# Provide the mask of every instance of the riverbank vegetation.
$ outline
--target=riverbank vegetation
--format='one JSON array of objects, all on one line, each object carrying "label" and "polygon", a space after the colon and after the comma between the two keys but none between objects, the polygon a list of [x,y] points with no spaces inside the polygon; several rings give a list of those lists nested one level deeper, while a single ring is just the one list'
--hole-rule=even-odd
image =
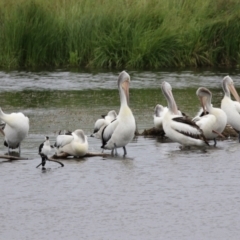
[{"label": "riverbank vegetation", "polygon": [[240,64],[240,5],[238,0],[137,0],[16,0],[0,0],[0,66],[4,67],[67,66],[99,67],[110,68],[152,68],[156,69],[161,67],[208,66],[235,66]]}]

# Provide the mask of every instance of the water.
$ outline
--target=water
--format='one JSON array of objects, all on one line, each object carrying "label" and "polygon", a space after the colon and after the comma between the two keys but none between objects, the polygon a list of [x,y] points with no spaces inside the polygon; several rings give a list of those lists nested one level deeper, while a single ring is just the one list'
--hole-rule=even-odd
[{"label": "water", "polygon": [[[240,174],[239,143],[233,138],[218,142],[217,148],[210,148],[206,153],[200,150],[186,151],[179,150],[179,144],[155,137],[137,137],[127,147],[127,158],[122,158],[122,149],[119,149],[119,157],[91,157],[80,160],[62,160],[65,166],[61,168],[57,163],[47,162],[45,171],[35,168],[41,161],[37,153],[39,145],[47,134],[53,144],[57,132],[61,129],[73,130],[81,127],[87,135],[91,134],[95,120],[102,114],[114,109],[119,110],[119,100],[116,84],[118,72],[71,72],[59,70],[54,72],[30,72],[22,71],[0,72],[0,87],[1,106],[5,112],[21,111],[30,117],[31,127],[29,135],[22,144],[22,156],[29,159],[18,161],[0,160],[0,182],[1,196],[0,215],[2,220],[0,224],[0,239],[117,239],[143,240],[152,239],[239,239],[240,226],[239,222],[240,200],[239,188]],[[132,77],[130,95],[131,106],[140,132],[153,126],[153,109],[157,103],[167,104],[160,91],[160,84],[164,79],[172,84],[173,92],[180,109],[193,116],[197,111],[200,104],[194,93],[199,86],[205,86],[213,90],[213,104],[219,107],[222,96],[221,78],[230,73],[238,89],[240,86],[238,70],[224,70],[201,71],[129,72]],[[100,152],[100,140],[89,137],[90,152]],[[6,151],[1,137],[0,152],[3,155]]]}]

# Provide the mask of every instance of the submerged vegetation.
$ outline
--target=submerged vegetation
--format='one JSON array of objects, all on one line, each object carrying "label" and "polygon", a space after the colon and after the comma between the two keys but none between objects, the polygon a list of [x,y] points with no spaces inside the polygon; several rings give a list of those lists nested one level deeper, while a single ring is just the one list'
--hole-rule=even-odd
[{"label": "submerged vegetation", "polygon": [[198,0],[194,1],[190,0],[51,0],[0,0],[0,67],[16,67],[23,66],[27,67],[40,66],[74,66],[116,68],[148,68],[194,66],[235,66],[240,64],[240,5],[238,0]]}]

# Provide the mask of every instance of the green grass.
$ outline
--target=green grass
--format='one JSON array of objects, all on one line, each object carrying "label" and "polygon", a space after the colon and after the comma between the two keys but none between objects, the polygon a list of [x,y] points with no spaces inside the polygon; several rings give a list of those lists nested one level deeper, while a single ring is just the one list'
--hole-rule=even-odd
[{"label": "green grass", "polygon": [[205,66],[235,66],[240,64],[240,5],[238,0],[195,0],[111,0],[29,0],[0,0],[0,67],[18,67],[51,66],[55,67],[66,66],[116,68],[145,68],[176,67],[192,66],[196,67]]}]

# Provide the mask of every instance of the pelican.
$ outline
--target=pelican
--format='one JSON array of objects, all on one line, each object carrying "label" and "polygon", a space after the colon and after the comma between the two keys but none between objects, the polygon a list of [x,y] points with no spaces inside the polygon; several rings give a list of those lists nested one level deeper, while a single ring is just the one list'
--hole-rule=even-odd
[{"label": "pelican", "polygon": [[117,112],[116,114],[115,110],[110,110],[112,111],[109,111],[107,115],[102,115],[102,118],[99,119],[95,122],[94,129],[93,133],[90,136],[92,137],[101,138],[102,131],[105,126],[107,125],[117,117]]},{"label": "pelican", "polygon": [[[155,128],[160,129],[158,130],[163,130],[162,121],[164,115],[168,110],[168,108],[166,107],[161,106],[163,105],[157,104],[154,110],[154,116],[153,114],[154,121],[153,119]],[[179,115],[183,116],[187,116],[179,110],[178,111]]]},{"label": "pelican", "polygon": [[78,129],[74,131],[74,132],[61,135],[58,135],[56,139],[56,142],[54,146],[58,149],[57,154],[66,153],[69,155],[78,157],[82,157],[83,156],[87,153],[88,149],[88,143],[87,136],[85,136],[84,131],[80,129]]},{"label": "pelican", "polygon": [[[224,97],[221,102],[221,109],[226,113],[227,117],[227,123],[229,124],[238,132],[239,136],[239,143],[240,141],[240,109],[239,96],[234,86],[233,80],[228,76],[227,76],[223,78],[222,82],[222,86],[224,93]],[[231,92],[236,100],[237,101],[232,101],[231,98]]]},{"label": "pelican", "polygon": [[192,121],[191,120],[180,115],[178,111],[177,106],[172,93],[172,89],[171,85],[167,82],[163,82],[161,86],[162,91],[168,103],[168,110],[164,116],[163,119],[163,128],[166,134],[166,136],[170,138],[170,139],[179,143],[184,147],[187,146],[194,146],[203,147],[207,145],[209,145],[201,129]]},{"label": "pelican", "polygon": [[21,152],[21,148],[20,146],[22,141],[24,140],[28,133],[29,129],[29,118],[27,117],[22,113],[21,112],[8,114],[4,113],[0,107],[0,119],[5,123],[2,126],[1,132],[5,137],[4,145],[9,148],[8,149],[8,154],[10,154],[10,148],[13,149],[19,148],[19,156]]},{"label": "pelican", "polygon": [[115,149],[115,153],[117,156],[117,148],[123,147],[124,152],[124,156],[127,154],[126,147],[125,147],[129,142],[133,140],[136,127],[135,119],[129,106],[129,92],[130,76],[126,71],[122,71],[119,75],[118,80],[118,86],[120,98],[120,110],[118,115],[116,119],[106,126],[104,128],[102,132],[102,144],[101,148],[106,149],[112,150],[112,156]]},{"label": "pelican", "polygon": [[225,137],[220,133],[222,133],[226,126],[227,122],[227,117],[225,113],[222,109],[218,108],[214,108],[211,103],[212,95],[211,90],[210,92],[207,88],[201,87],[197,90],[196,94],[199,98],[202,106],[202,110],[205,115],[194,118],[197,125],[201,128],[203,132],[205,137],[210,140],[214,139],[214,146],[216,146],[216,137],[218,136]]},{"label": "pelican", "polygon": [[157,104],[154,110],[153,120],[155,128],[162,130],[163,130],[162,121],[164,115],[168,110],[168,108],[166,107],[161,106],[163,105]]}]

